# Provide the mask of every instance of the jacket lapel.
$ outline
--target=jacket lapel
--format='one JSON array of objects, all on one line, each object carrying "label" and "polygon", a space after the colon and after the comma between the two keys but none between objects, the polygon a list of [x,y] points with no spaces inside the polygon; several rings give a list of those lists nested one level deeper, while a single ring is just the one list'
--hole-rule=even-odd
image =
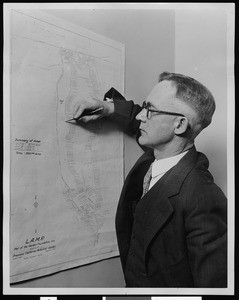
[{"label": "jacket lapel", "polygon": [[182,184],[186,177],[195,165],[196,165],[198,156],[196,149],[193,146],[189,151],[178,163],[178,164],[166,173],[149,191],[140,201],[136,209],[136,216],[144,225],[144,229],[142,233],[144,237],[144,255],[146,255],[147,248],[155,235],[162,227],[173,213],[174,209],[169,199],[171,197],[178,194],[182,185]]},{"label": "jacket lapel", "polygon": [[125,180],[125,181],[121,194],[119,201],[118,208],[124,209],[125,204],[127,208],[128,206],[128,202],[132,201],[132,199],[136,199],[141,196],[143,179],[150,165],[154,160],[153,151],[148,151],[141,156],[130,171]]},{"label": "jacket lapel", "polygon": [[155,235],[162,227],[171,215],[174,210],[168,198],[167,194],[167,190],[165,187],[165,177],[163,176],[146,194],[139,202],[136,208],[135,215],[139,222],[143,224],[142,226],[143,230],[142,232],[144,243],[144,257],[148,247],[150,243]]}]

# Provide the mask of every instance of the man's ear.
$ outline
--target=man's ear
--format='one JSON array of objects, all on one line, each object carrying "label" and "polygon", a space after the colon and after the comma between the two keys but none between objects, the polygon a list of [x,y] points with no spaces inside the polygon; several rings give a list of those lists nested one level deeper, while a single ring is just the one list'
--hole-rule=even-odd
[{"label": "man's ear", "polygon": [[175,120],[174,127],[174,131],[176,135],[181,135],[185,133],[189,127],[189,123],[187,118],[185,117],[179,117]]}]

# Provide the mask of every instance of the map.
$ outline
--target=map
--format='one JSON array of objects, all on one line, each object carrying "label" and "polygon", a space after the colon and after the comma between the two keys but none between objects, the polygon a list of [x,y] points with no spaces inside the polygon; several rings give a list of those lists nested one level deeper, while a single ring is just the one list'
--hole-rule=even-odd
[{"label": "map", "polygon": [[65,121],[73,117],[74,109],[78,103],[90,99],[103,99],[105,93],[113,86],[123,93],[124,71],[124,45],[64,21],[47,14],[29,10],[21,11],[13,10],[11,16],[11,57],[10,83],[11,106],[10,116],[11,138],[10,193],[10,279],[12,283],[34,278],[118,255],[114,224],[116,208],[123,182],[123,135],[109,120],[105,118],[86,124]]}]

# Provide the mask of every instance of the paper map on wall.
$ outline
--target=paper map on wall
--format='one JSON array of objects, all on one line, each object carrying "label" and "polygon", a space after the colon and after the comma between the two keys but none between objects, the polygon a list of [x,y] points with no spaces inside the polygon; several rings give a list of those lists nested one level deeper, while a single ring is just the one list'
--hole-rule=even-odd
[{"label": "paper map on wall", "polygon": [[105,119],[87,124],[66,123],[65,120],[72,118],[75,104],[91,98],[103,99],[104,94],[113,86],[123,93],[124,61],[124,48],[122,44],[70,24],[44,13],[28,10],[11,12],[11,114],[10,119],[11,131],[10,222],[10,270],[11,282],[16,282],[41,276],[118,255],[114,224],[115,212],[123,181],[123,137],[116,127]]}]

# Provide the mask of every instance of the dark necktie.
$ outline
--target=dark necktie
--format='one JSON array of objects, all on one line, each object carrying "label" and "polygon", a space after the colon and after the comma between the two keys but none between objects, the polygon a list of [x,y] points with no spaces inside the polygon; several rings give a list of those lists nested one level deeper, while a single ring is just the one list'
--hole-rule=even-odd
[{"label": "dark necktie", "polygon": [[143,192],[141,198],[148,192],[150,183],[152,176],[152,164],[151,164],[144,178],[143,185]]}]

